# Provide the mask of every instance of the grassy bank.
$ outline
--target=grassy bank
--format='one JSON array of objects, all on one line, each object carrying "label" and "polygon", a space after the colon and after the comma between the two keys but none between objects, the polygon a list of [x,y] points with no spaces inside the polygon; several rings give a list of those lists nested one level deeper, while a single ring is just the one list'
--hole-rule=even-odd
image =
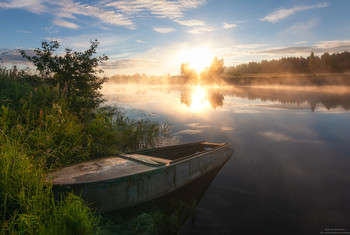
[{"label": "grassy bank", "polygon": [[[101,217],[88,208],[79,197],[69,194],[59,199],[55,198],[50,184],[45,183],[44,179],[47,172],[62,166],[115,153],[148,148],[157,145],[160,136],[168,131],[167,126],[151,121],[146,118],[139,120],[132,120],[127,117],[127,113],[114,107],[103,106],[95,96],[93,100],[84,93],[77,93],[73,96],[64,95],[66,90],[51,84],[42,75],[34,75],[26,72],[1,68],[0,75],[0,222],[2,234],[93,234],[101,231],[108,232],[110,227],[117,226],[124,227],[129,222],[120,220],[121,224],[107,224],[105,216],[101,222]],[[86,103],[90,106],[81,106],[77,112],[76,105]],[[150,213],[147,218],[157,217]],[[96,100],[99,105],[91,106]]]}]

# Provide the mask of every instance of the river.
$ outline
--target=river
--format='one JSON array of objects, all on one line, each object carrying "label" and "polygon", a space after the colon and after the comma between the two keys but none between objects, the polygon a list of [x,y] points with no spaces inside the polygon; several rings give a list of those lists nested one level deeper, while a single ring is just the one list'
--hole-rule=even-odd
[{"label": "river", "polygon": [[103,91],[107,104],[115,104],[130,111],[131,117],[138,118],[143,113],[153,120],[171,124],[171,138],[164,141],[163,145],[198,141],[219,142],[228,142],[235,150],[234,154],[217,175],[197,205],[195,219],[189,220],[183,227],[179,234],[326,234],[332,232],[350,233],[350,87],[195,87],[140,85],[131,85],[107,83]]}]

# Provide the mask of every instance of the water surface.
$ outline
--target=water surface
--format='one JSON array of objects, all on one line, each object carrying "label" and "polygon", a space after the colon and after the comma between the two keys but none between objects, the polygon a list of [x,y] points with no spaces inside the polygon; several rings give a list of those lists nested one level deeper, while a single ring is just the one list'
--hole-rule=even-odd
[{"label": "water surface", "polygon": [[350,87],[344,87],[212,87],[208,88],[198,87],[129,85],[111,84],[104,89],[105,97],[109,103],[116,104],[132,111],[131,115],[137,118],[143,113],[155,120],[172,124],[172,138],[162,144],[173,144],[205,140],[211,142],[229,142],[235,150],[234,154],[218,174],[197,206],[195,220],[188,221],[180,232],[182,234],[318,234],[333,231],[350,232]]}]

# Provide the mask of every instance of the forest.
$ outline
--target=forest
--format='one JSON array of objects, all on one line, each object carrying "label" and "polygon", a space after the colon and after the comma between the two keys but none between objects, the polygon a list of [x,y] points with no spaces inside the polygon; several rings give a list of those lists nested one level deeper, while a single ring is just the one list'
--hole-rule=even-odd
[{"label": "forest", "polygon": [[350,52],[344,51],[345,52],[331,54],[327,53],[322,54],[320,57],[311,52],[307,58],[301,57],[284,57],[280,59],[275,59],[270,61],[264,60],[260,62],[252,62],[235,66],[227,67],[226,73],[233,75],[238,74],[247,74],[270,73],[342,73],[350,71]]}]

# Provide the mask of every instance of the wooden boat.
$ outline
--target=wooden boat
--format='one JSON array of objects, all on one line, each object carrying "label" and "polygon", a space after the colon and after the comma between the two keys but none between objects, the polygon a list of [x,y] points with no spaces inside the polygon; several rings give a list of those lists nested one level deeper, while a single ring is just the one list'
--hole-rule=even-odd
[{"label": "wooden boat", "polygon": [[79,195],[93,207],[106,212],[136,205],[156,198],[167,194],[183,186],[213,170],[224,165],[234,152],[228,143],[219,144],[203,142],[187,144],[177,145],[146,150],[117,155],[104,158],[96,159],[62,168],[49,174],[49,181],[53,183],[54,189],[65,190],[70,190]]}]

